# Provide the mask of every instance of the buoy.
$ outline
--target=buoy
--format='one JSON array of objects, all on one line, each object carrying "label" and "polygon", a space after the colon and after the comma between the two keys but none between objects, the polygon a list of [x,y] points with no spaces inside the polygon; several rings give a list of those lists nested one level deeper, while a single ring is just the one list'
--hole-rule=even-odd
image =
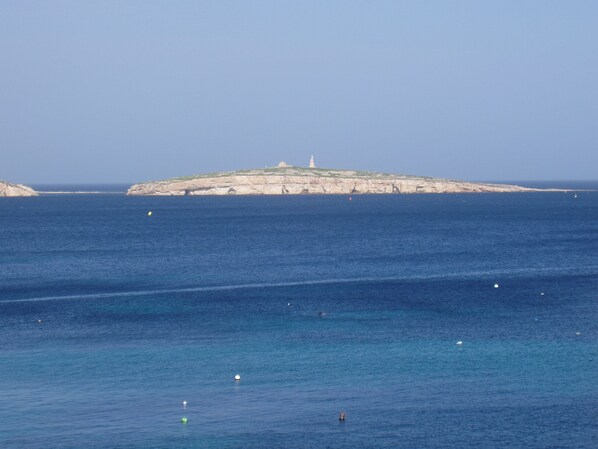
[{"label": "buoy", "polygon": [[42,323],[43,322],[40,318],[39,320],[38,318],[37,323]]},{"label": "buoy", "polygon": [[186,424],[188,420],[186,417],[182,417],[181,420],[181,422]]},{"label": "buoy", "polygon": [[463,345],[463,342],[462,341],[458,341],[456,344],[456,345],[461,346]]},{"label": "buoy", "polygon": [[580,335],[580,332],[576,332],[576,335]]},{"label": "buoy", "polygon": [[152,216],[152,211],[150,211],[146,214],[149,216]]},{"label": "buoy", "polygon": [[241,376],[238,374],[234,376],[235,381],[237,381],[237,382],[241,380]]},{"label": "buoy", "polygon": [[183,400],[185,401],[182,401],[183,408],[184,407],[188,406],[187,405],[187,401]]},{"label": "buoy", "polygon": [[495,283],[494,286],[495,289],[499,288],[499,284]]},{"label": "buoy", "polygon": [[540,295],[543,296],[544,296],[544,292],[541,292]]},{"label": "buoy", "polygon": [[352,197],[349,197],[349,201],[352,201]]},{"label": "buoy", "polygon": [[291,305],[291,303],[289,303],[286,305],[290,307]]},{"label": "buoy", "polygon": [[339,414],[339,421],[345,421],[346,417],[346,415],[344,411],[341,411]]}]

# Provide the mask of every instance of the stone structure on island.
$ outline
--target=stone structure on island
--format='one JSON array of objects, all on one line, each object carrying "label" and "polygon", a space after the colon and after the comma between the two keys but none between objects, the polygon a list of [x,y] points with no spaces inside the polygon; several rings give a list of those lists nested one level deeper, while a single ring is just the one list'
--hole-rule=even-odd
[{"label": "stone structure on island", "polygon": [[386,194],[496,192],[527,192],[543,190],[522,187],[514,185],[479,183],[427,177],[360,171],[317,168],[312,155],[308,168],[292,166],[282,162],[271,168],[202,174],[159,181],[151,181],[133,185],[128,190],[127,195],[272,195],[303,194],[343,194],[347,195],[366,194]]},{"label": "stone structure on island", "polygon": [[0,197],[26,197],[37,196],[37,192],[36,192],[30,187],[18,184],[13,184],[0,180]]}]

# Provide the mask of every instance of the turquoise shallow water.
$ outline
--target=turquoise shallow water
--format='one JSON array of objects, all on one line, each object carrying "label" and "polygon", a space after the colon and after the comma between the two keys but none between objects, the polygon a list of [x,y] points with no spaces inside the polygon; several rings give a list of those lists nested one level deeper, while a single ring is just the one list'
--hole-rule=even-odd
[{"label": "turquoise shallow water", "polygon": [[[0,447],[15,448],[270,448],[512,447],[519,448],[554,447],[591,448],[598,439],[598,293],[598,193],[582,192],[575,199],[571,193],[392,196],[321,197],[131,198],[118,195],[56,196],[0,200]],[[347,412],[347,422],[337,420],[340,410]]]}]

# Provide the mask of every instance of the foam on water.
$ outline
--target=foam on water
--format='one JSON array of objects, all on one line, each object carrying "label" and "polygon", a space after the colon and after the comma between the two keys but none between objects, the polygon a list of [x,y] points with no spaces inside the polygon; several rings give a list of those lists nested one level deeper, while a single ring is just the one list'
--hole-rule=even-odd
[{"label": "foam on water", "polygon": [[0,300],[0,303],[43,301],[79,300],[156,295],[171,293],[203,292],[251,289],[259,289],[300,286],[357,283],[376,283],[405,281],[439,280],[471,279],[498,276],[516,277],[526,275],[548,276],[552,274],[584,276],[598,275],[598,266],[589,266],[585,267],[553,267],[528,269],[524,268],[512,270],[504,270],[484,271],[421,276],[375,278],[371,277],[367,278],[328,279],[267,283],[241,284],[188,287],[146,290],[84,294],[75,295],[53,296]]}]

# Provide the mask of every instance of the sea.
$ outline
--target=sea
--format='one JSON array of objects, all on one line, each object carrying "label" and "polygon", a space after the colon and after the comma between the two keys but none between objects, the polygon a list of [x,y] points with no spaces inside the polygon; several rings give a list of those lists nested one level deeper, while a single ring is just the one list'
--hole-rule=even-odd
[{"label": "sea", "polygon": [[[0,448],[22,449],[382,448],[597,448],[598,440],[598,182],[526,183],[535,187],[566,187],[566,192],[471,194],[176,197],[127,197],[122,186],[38,186],[62,194],[0,199]],[[103,193],[73,194],[85,190]]]}]

